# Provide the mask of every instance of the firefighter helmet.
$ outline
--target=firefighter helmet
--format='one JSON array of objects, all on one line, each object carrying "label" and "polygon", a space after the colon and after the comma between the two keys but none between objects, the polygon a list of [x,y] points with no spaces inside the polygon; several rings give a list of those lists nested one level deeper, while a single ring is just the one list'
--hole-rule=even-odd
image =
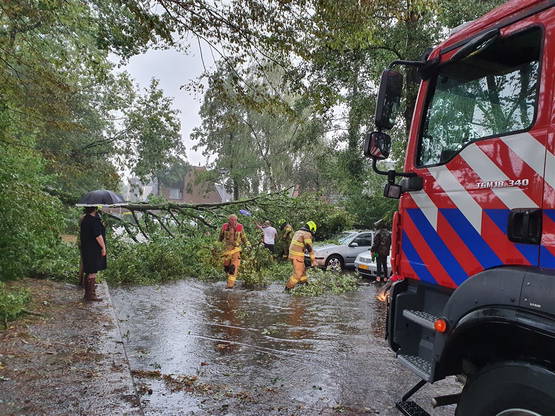
[{"label": "firefighter helmet", "polygon": [[315,233],[317,229],[317,226],[315,222],[313,221],[308,221],[306,224],[306,226],[311,233]]}]

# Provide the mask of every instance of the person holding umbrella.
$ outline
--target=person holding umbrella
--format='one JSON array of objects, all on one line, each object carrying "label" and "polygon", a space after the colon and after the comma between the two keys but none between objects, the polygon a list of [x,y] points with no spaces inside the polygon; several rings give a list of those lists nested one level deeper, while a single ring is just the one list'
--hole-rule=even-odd
[{"label": "person holding umbrella", "polygon": [[105,227],[102,223],[98,214],[98,210],[96,206],[89,206],[84,208],[85,215],[80,224],[80,235],[81,253],[84,275],[85,273],[85,301],[102,301],[102,298],[97,297],[96,292],[96,272],[107,269],[106,251]]},{"label": "person holding umbrella", "polygon": [[109,190],[102,189],[91,191],[81,197],[76,206],[84,207],[84,215],[80,222],[80,228],[79,241],[81,254],[82,270],[80,266],[80,274],[84,272],[85,301],[100,301],[103,299],[96,297],[96,273],[107,268],[106,255],[106,243],[105,228],[100,219],[98,212],[99,206],[117,206],[125,203],[124,199],[118,194]]}]

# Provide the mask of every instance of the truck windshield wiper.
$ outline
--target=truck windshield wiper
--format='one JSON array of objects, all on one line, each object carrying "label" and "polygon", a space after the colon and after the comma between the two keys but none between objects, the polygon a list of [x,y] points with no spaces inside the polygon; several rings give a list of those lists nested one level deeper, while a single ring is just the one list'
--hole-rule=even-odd
[{"label": "truck windshield wiper", "polygon": [[422,79],[426,80],[437,74],[443,66],[457,62],[475,53],[483,51],[491,46],[500,36],[500,32],[498,28],[495,28],[487,31],[471,40],[459,49],[448,62],[440,63],[440,56],[427,61],[419,68],[419,72]]},{"label": "truck windshield wiper", "polygon": [[452,57],[449,61],[449,63],[453,63],[461,60],[476,52],[485,50],[495,42],[500,36],[500,32],[498,28],[493,29],[489,30],[471,40],[459,49]]}]

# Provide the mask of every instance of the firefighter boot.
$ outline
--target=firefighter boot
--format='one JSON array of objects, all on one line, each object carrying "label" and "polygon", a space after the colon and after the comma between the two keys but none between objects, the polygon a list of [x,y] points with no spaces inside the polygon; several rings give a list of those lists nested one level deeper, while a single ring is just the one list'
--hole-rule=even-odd
[{"label": "firefighter boot", "polygon": [[297,285],[298,281],[295,275],[293,274],[286,283],[285,290],[288,291],[292,289]]},{"label": "firefighter boot", "polygon": [[227,289],[233,289],[235,284],[236,278],[234,275],[228,275],[227,280]]}]

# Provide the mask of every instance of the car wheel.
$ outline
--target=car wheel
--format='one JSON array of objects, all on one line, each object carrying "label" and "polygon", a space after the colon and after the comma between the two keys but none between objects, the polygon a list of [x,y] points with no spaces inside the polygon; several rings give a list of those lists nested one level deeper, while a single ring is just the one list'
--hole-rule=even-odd
[{"label": "car wheel", "polygon": [[471,378],[463,390],[460,400],[456,409],[456,416],[548,416],[555,415],[555,374],[545,368],[528,363],[520,362],[506,362],[487,367]]},{"label": "car wheel", "polygon": [[331,255],[326,259],[325,266],[326,270],[333,271],[342,271],[344,267],[344,261],[342,257],[338,255]]}]

